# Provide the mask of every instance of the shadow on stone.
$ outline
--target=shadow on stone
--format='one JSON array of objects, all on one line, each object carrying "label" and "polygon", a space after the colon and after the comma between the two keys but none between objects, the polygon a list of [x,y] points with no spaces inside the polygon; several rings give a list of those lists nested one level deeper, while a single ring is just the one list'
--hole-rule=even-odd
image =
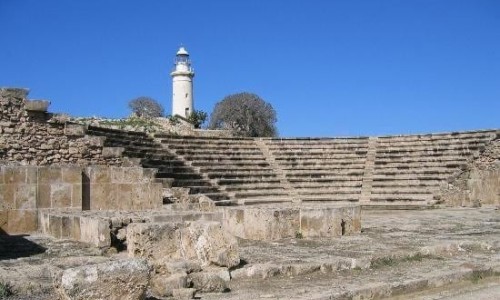
[{"label": "shadow on stone", "polygon": [[43,253],[47,250],[43,247],[25,238],[26,235],[7,235],[4,231],[0,230],[0,260],[13,259],[30,256]]}]

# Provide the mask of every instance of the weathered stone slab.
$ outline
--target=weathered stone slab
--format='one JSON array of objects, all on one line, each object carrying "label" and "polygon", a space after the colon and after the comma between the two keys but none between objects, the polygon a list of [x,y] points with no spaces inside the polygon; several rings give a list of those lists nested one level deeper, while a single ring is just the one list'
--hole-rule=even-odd
[{"label": "weathered stone slab", "polygon": [[224,228],[236,236],[247,239],[260,240],[274,240],[292,237],[334,237],[343,235],[360,233],[361,227],[360,214],[361,210],[359,205],[348,205],[344,206],[287,206],[275,207],[271,206],[249,207],[230,207],[224,208],[224,215],[223,222]]},{"label": "weathered stone slab", "polygon": [[221,225],[217,222],[195,221],[196,222],[173,223],[137,223],[130,224],[127,228],[127,249],[130,257],[143,257],[154,260],[184,259],[197,261],[203,266],[212,264],[220,266],[231,267],[238,265],[240,261],[237,240],[230,234],[222,229]]},{"label": "weathered stone slab", "polygon": [[114,299],[119,300],[128,299],[133,300],[140,299],[144,299],[149,279],[149,268],[145,260],[137,259],[120,259],[122,260],[113,261],[91,265],[72,268],[65,270],[62,274],[58,290],[61,296],[65,299],[77,300],[82,299]]}]

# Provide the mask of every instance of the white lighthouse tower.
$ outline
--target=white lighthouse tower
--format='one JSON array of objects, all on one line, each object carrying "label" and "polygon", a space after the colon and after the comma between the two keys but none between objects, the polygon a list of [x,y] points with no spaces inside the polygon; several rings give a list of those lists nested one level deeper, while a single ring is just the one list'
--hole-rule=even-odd
[{"label": "white lighthouse tower", "polygon": [[188,117],[193,111],[193,83],[194,71],[191,65],[188,53],[184,47],[180,47],[176,54],[174,70],[171,73],[173,83],[172,84],[173,88],[172,109],[172,116],[178,115],[182,117]]}]

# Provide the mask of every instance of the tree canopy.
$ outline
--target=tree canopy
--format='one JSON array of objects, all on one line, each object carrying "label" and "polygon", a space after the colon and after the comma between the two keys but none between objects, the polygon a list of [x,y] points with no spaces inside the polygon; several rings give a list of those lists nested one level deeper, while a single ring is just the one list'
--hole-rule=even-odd
[{"label": "tree canopy", "polygon": [[209,129],[229,129],[234,131],[243,136],[254,137],[272,137],[277,136],[277,129],[275,124],[277,120],[276,112],[270,103],[268,103],[255,94],[244,92],[227,96],[222,100],[216,104],[210,118]]},{"label": "tree canopy", "polygon": [[129,107],[136,116],[139,117],[147,118],[162,117],[164,114],[164,108],[159,102],[152,98],[148,97],[141,96],[132,100],[128,103]]}]

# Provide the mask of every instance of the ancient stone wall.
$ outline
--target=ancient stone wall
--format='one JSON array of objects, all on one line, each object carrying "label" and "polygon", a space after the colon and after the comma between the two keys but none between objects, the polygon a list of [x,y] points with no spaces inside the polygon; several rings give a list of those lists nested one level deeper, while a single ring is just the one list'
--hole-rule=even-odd
[{"label": "ancient stone wall", "polygon": [[86,167],[70,166],[0,166],[0,230],[9,233],[26,233],[36,231],[38,227],[38,213],[40,209],[105,210],[133,210],[156,209],[162,206],[162,183],[156,183],[154,178],[155,170],[138,167],[117,167],[95,166]]},{"label": "ancient stone wall", "polygon": [[121,164],[121,158],[110,155],[103,155],[103,138],[85,135],[85,127],[77,124],[68,123],[66,119],[46,112],[49,102],[40,100],[36,101],[27,100],[28,91],[24,89],[0,88],[0,161],[15,162],[26,165],[72,164],[85,165],[96,164],[117,165]]},{"label": "ancient stone wall", "polygon": [[500,205],[500,135],[489,144],[479,157],[470,162],[465,168],[450,178],[447,183],[441,189],[441,200],[446,204],[453,206],[466,206],[475,207],[483,205]]}]

